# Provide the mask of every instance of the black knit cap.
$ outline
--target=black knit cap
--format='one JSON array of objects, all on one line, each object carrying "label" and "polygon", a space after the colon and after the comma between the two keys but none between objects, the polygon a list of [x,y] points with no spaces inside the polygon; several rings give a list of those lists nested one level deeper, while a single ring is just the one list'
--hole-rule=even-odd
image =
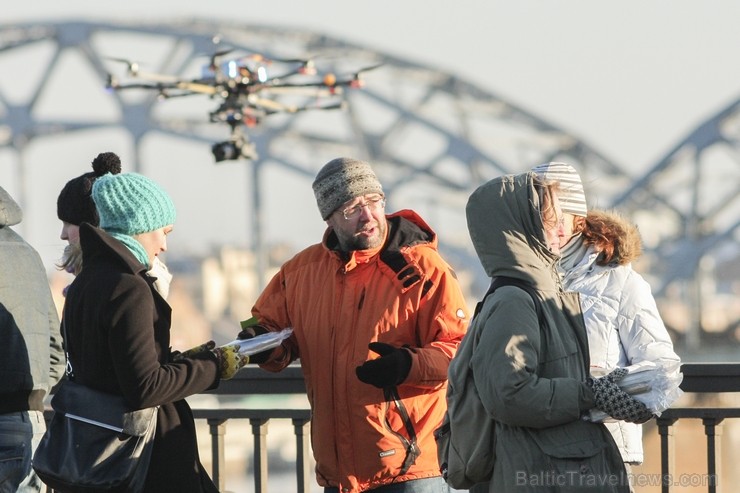
[{"label": "black knit cap", "polygon": [[121,173],[121,162],[119,156],[112,152],[105,152],[99,154],[92,162],[93,171],[81,175],[67,182],[59,195],[57,202],[57,214],[59,219],[70,224],[79,225],[84,222],[99,226],[99,217],[94,203],[91,196],[92,186],[97,178],[108,173],[117,174]]}]

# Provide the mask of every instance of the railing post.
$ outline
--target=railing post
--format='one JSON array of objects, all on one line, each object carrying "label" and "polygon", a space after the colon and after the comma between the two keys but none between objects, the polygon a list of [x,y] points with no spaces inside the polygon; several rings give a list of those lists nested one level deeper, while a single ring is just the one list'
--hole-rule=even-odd
[{"label": "railing post", "polygon": [[207,419],[211,437],[212,474],[212,479],[218,487],[219,491],[223,491],[225,486],[225,476],[221,470],[225,463],[224,445],[225,425],[226,419]]},{"label": "railing post", "polygon": [[671,470],[675,470],[675,457],[674,450],[673,429],[672,425],[676,422],[677,418],[668,418],[660,417],[656,419],[660,436],[661,447],[661,493],[669,493],[672,482]]},{"label": "railing post", "polygon": [[709,493],[719,493],[718,479],[717,450],[721,443],[722,428],[720,423],[723,421],[723,418],[703,418],[702,420],[707,438],[707,480]]},{"label": "railing post", "polygon": [[254,453],[253,462],[255,489],[255,493],[268,493],[267,483],[268,485],[268,458],[266,437],[268,429],[268,425],[269,419],[255,418],[250,419],[254,441]]},{"label": "railing post", "polygon": [[292,419],[294,430],[295,430],[297,451],[296,462],[297,488],[297,493],[309,493],[311,480],[308,465],[308,460],[310,452],[309,433],[309,426],[310,420],[304,419]]}]

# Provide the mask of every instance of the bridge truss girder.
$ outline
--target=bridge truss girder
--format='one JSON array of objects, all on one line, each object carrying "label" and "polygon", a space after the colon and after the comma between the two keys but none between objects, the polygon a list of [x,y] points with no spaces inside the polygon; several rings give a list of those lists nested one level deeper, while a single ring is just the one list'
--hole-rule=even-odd
[{"label": "bridge truss girder", "polygon": [[[211,143],[227,138],[225,125],[209,123],[207,116],[217,102],[200,96],[160,102],[152,92],[95,94],[88,89],[84,111],[61,113],[42,109],[52,104],[46,96],[60,74],[75,70],[72,87],[103,88],[108,72],[117,68],[106,57],[122,57],[148,64],[147,70],[192,78],[215,50],[214,36],[235,49],[275,58],[316,56],[317,63],[340,74],[381,63],[382,67],[365,74],[366,88],[346,91],[347,110],[270,116],[248,134],[260,157],[248,162],[250,213],[245,229],[259,260],[257,268],[262,275],[269,270],[265,253],[273,242],[268,225],[279,223],[287,227],[315,220],[313,208],[292,206],[288,219],[284,210],[266,206],[269,198],[282,193],[278,176],[291,175],[308,186],[321,164],[338,155],[353,155],[373,161],[387,192],[389,209],[414,208],[439,232],[441,250],[458,271],[469,273],[471,297],[479,296],[487,284],[468,239],[463,209],[470,192],[479,184],[502,173],[521,172],[538,163],[554,160],[568,161],[580,170],[590,196],[628,212],[640,225],[646,240],[645,268],[659,298],[673,295],[672,286],[697,276],[697,270],[686,267],[699,264],[704,252],[737,244],[737,225],[714,220],[732,213],[732,208],[718,204],[707,209],[704,195],[693,194],[693,208],[675,202],[670,189],[659,188],[690,167],[696,176],[715,175],[705,160],[695,159],[693,168],[680,159],[692,145],[698,158],[720,144],[736,149],[736,132],[711,133],[712,125],[699,132],[638,181],[577,136],[500,97],[443,71],[319,34],[272,26],[231,24],[202,21],[148,24],[69,22],[0,26],[0,69],[6,55],[43,70],[20,71],[16,82],[27,88],[23,97],[12,99],[0,83],[0,149],[14,155],[22,190],[30,196],[30,186],[24,181],[24,154],[31,144],[42,145],[46,139],[114,128],[126,134],[133,152],[133,170],[152,174],[162,159],[162,151],[152,151],[151,141],[157,139],[198,144],[209,149]],[[185,156],[178,163],[182,167],[224,166]],[[664,214],[681,226],[663,234]],[[682,288],[679,301],[697,303],[697,299]],[[721,122],[737,121],[725,114]],[[673,262],[676,257],[692,261]],[[79,173],[79,165],[68,176]]]}]

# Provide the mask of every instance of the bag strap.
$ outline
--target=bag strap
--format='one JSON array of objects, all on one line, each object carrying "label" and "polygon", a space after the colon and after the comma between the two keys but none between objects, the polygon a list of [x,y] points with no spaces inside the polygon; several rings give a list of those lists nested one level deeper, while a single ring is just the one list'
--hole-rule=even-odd
[{"label": "bag strap", "polygon": [[394,402],[403,422],[409,437],[408,439],[401,434],[393,430],[387,416],[385,421],[386,427],[389,431],[399,438],[406,447],[406,456],[402,465],[400,473],[401,475],[405,474],[412,465],[415,464],[416,460],[421,454],[417,442],[417,437],[409,416],[407,411],[398,393],[397,387],[392,387],[383,388],[386,402]]},{"label": "bag strap", "polygon": [[538,319],[542,321],[542,314],[541,305],[537,297],[535,288],[530,284],[519,279],[506,276],[498,276],[493,278],[487,291],[477,304],[474,310],[473,319],[480,312],[487,297],[500,287],[505,286],[515,286],[527,292],[534,302],[537,313]]},{"label": "bag strap", "polygon": [[73,381],[74,379],[74,373],[71,361],[69,356],[69,352],[68,348],[69,344],[69,340],[67,336],[66,325],[65,321],[66,317],[63,309],[62,314],[61,325],[63,341],[63,345],[66,362],[65,371],[68,380]]}]

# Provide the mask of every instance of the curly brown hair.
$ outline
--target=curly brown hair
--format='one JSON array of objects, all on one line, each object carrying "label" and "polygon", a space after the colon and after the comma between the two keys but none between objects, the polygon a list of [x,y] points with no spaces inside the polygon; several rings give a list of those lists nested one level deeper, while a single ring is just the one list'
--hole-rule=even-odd
[{"label": "curly brown hair", "polygon": [[588,212],[581,232],[586,243],[595,247],[600,254],[596,264],[604,266],[613,263],[627,263],[640,256],[642,252],[642,246],[637,227],[615,213],[605,211],[593,210]]}]

